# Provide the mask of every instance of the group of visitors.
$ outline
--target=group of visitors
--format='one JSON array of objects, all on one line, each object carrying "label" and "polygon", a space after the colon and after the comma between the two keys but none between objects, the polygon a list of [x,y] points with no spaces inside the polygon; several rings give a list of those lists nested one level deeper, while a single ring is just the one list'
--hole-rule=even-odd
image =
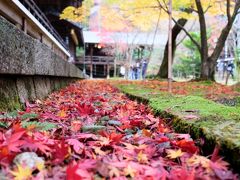
[{"label": "group of visitors", "polygon": [[147,66],[148,64],[146,59],[144,59],[140,62],[137,62],[134,64],[130,66],[129,73],[129,77],[127,77],[131,80],[138,80],[143,79],[143,81],[146,77]]}]

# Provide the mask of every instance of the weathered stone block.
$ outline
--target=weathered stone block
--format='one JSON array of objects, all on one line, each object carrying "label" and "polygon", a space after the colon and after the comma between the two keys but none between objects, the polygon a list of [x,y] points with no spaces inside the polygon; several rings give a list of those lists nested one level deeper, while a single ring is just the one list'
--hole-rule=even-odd
[{"label": "weathered stone block", "polygon": [[16,84],[16,79],[14,78],[5,77],[1,77],[0,80],[0,111],[11,111],[15,109],[20,109],[21,106],[20,103],[17,91]]},{"label": "weathered stone block", "polygon": [[36,98],[41,99],[46,97],[50,91],[46,85],[45,78],[43,77],[34,77],[34,83],[36,94]]},{"label": "weathered stone block", "polygon": [[[51,52],[47,46],[41,43],[37,42],[35,43],[34,60],[33,58],[34,62],[35,74],[38,75],[50,75],[51,70],[55,67],[52,66],[52,56]],[[55,75],[53,74],[51,73],[51,75]]]},{"label": "weathered stone block", "polygon": [[25,83],[23,79],[19,79],[19,77],[16,81],[17,90],[20,101],[20,102],[24,104],[26,101],[27,100],[29,99],[28,95],[28,91],[25,85]]},{"label": "weathered stone block", "polygon": [[31,101],[35,99],[36,99],[36,95],[35,88],[33,81],[33,77],[23,76],[22,77],[18,77],[17,80],[17,87],[19,96],[21,103],[25,103],[26,100]]}]

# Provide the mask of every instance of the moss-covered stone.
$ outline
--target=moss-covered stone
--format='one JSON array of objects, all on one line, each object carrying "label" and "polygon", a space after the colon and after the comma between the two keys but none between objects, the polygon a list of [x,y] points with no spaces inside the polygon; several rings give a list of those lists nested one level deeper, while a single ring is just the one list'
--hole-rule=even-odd
[{"label": "moss-covered stone", "polygon": [[0,78],[0,111],[11,111],[16,109],[20,109],[21,107],[21,106],[17,90],[16,85],[16,80],[14,79],[10,79],[6,77],[2,77],[4,78]]},{"label": "moss-covered stone", "polygon": [[24,107],[26,101],[32,101],[36,99],[36,98],[40,99],[44,99],[48,94],[65,86],[78,79],[72,78],[68,78],[54,77],[48,76],[50,77],[38,76],[15,76],[11,75],[13,76],[5,76],[0,78],[0,112],[5,111],[11,111],[21,109]]},{"label": "moss-covered stone", "polygon": [[15,110],[22,109],[22,105],[21,104],[18,96],[17,95],[10,97],[5,95],[4,93],[0,92],[0,112],[3,111],[11,111]]}]

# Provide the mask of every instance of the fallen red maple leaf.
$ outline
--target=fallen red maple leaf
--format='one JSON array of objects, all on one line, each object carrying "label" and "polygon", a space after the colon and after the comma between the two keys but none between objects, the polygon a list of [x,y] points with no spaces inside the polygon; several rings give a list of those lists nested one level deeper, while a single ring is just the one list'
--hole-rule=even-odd
[{"label": "fallen red maple leaf", "polygon": [[211,161],[215,162],[216,161],[219,159],[219,156],[218,156],[220,148],[219,145],[216,145],[214,149],[213,153],[211,157]]},{"label": "fallen red maple leaf", "polygon": [[181,140],[176,142],[176,145],[182,149],[184,151],[189,152],[194,154],[195,153],[199,151],[199,148],[195,145],[194,141],[191,141],[183,139]]},{"label": "fallen red maple leaf", "polygon": [[23,130],[9,135],[7,133],[7,136],[5,140],[0,146],[1,148],[6,147],[8,150],[8,152],[21,152],[20,148],[21,148],[22,145],[26,143],[26,141],[24,140],[20,140],[26,132],[27,131]]},{"label": "fallen red maple leaf", "polygon": [[111,141],[110,144],[115,144],[119,143],[124,135],[123,134],[119,134],[114,132],[112,133],[107,133],[106,131],[102,131],[98,134],[102,135],[102,136],[107,138]]},{"label": "fallen red maple leaf", "polygon": [[70,145],[72,145],[75,152],[78,153],[79,153],[80,149],[83,149],[85,147],[83,143],[82,143],[76,139],[69,139],[65,141]]},{"label": "fallen red maple leaf", "polygon": [[195,170],[189,171],[185,169],[175,169],[171,171],[171,175],[170,175],[169,179],[174,180],[194,180],[195,178]]},{"label": "fallen red maple leaf", "polygon": [[82,103],[78,103],[76,106],[76,107],[80,113],[81,116],[85,116],[94,114],[94,110],[91,104]]},{"label": "fallen red maple leaf", "polygon": [[69,180],[75,180],[79,179],[80,180],[82,179],[81,174],[80,175],[78,171],[77,173],[78,168],[78,164],[75,162],[73,162],[67,166],[66,173],[66,179]]},{"label": "fallen red maple leaf", "polygon": [[52,152],[52,150],[49,146],[44,143],[44,141],[39,141],[31,137],[26,137],[25,139],[26,143],[23,146],[24,149],[29,149],[31,151],[35,151],[39,150],[40,152],[46,154],[44,155],[48,155],[48,152]]},{"label": "fallen red maple leaf", "polygon": [[82,125],[82,122],[78,120],[79,121],[74,120],[76,121],[71,121],[71,129],[73,132],[77,132],[81,129]]},{"label": "fallen red maple leaf", "polygon": [[53,147],[52,148],[53,151],[52,151],[53,164],[59,164],[63,162],[69,155],[69,145],[63,140],[59,141],[56,141]]}]

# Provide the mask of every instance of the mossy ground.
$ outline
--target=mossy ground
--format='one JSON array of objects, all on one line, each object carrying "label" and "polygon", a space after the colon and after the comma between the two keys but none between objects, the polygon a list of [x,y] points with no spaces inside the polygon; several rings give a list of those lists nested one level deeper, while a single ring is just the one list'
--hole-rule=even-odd
[{"label": "mossy ground", "polygon": [[185,133],[189,133],[195,138],[201,138],[205,139],[205,146],[204,148],[206,153],[210,154],[212,150],[216,144],[221,144],[221,151],[225,157],[233,166],[240,173],[238,167],[240,167],[240,107],[231,107],[220,104],[203,98],[198,96],[191,96],[175,95],[169,94],[165,92],[161,92],[147,87],[142,87],[135,84],[125,85],[119,85],[113,84],[130,96],[146,102],[148,102],[149,106],[153,109],[155,113],[164,117],[171,117],[172,121],[170,122],[176,131]]}]

